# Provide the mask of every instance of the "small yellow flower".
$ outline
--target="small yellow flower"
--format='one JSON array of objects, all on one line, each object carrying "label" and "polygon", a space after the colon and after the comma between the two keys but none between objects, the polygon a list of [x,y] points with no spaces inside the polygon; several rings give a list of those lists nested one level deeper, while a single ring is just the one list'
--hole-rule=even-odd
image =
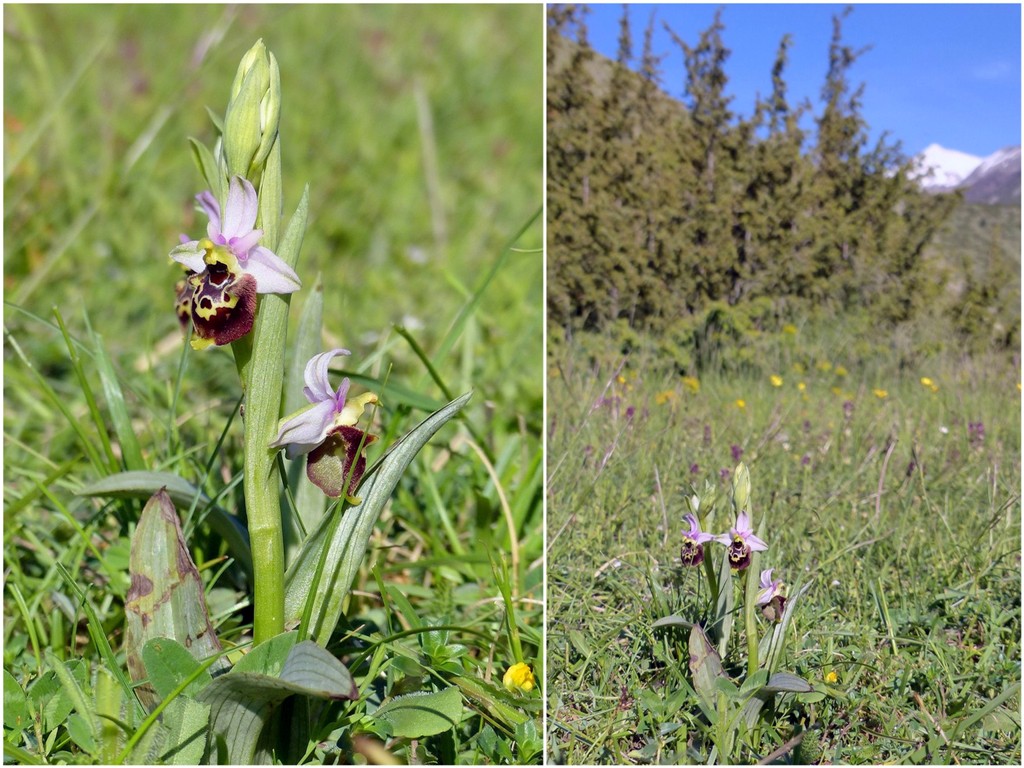
[{"label": "small yellow flower", "polygon": [[745,409],[746,405],[746,403],[744,399],[737,399],[735,402],[736,407],[740,409]]},{"label": "small yellow flower", "polygon": [[617,376],[617,383],[621,384],[625,384],[626,382],[626,378],[622,375],[621,374]]},{"label": "small yellow flower", "polygon": [[773,387],[781,387],[783,383],[783,380],[781,376],[774,374],[770,376],[770,381]]},{"label": "small yellow flower", "polygon": [[821,371],[826,373],[832,370],[832,366],[831,362],[827,361],[818,361],[816,364],[816,368]]},{"label": "small yellow flower", "polygon": [[848,373],[844,366],[840,365],[835,367],[835,375],[841,377],[845,377]]},{"label": "small yellow flower", "polygon": [[700,388],[700,383],[697,378],[690,376],[683,376],[682,381],[683,385],[689,389],[694,394],[698,393]]},{"label": "small yellow flower", "polygon": [[797,332],[797,328],[792,324],[785,324],[782,329],[783,333],[791,335],[795,335]]},{"label": "small yellow flower", "polygon": [[842,396],[843,393],[841,387],[836,386],[832,386],[830,391],[835,395],[838,396]]},{"label": "small yellow flower", "polygon": [[802,382],[798,382],[797,387],[800,392],[803,393],[806,391],[806,386],[805,382],[800,381]]},{"label": "small yellow flower", "polygon": [[931,388],[935,386],[933,380],[928,377],[921,377],[920,382],[925,387]]},{"label": "small yellow flower", "polygon": [[676,397],[676,392],[673,390],[665,390],[655,394],[655,401],[657,405],[662,405]]},{"label": "small yellow flower", "polygon": [[536,684],[536,680],[534,675],[527,663],[519,662],[510,667],[505,673],[503,677],[503,683],[506,689],[512,692],[517,692],[526,693],[532,690]]},{"label": "small yellow flower", "polygon": [[838,681],[838,676],[835,671],[831,671],[826,674],[825,679],[826,683],[832,684]]},{"label": "small yellow flower", "polygon": [[881,399],[885,399],[888,395],[887,390],[879,388],[873,389],[873,393],[877,398]]}]

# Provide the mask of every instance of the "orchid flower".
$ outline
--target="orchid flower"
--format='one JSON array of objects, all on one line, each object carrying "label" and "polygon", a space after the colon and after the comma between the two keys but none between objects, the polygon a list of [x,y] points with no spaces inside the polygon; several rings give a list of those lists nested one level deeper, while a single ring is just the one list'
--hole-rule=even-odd
[{"label": "orchid flower", "polygon": [[[347,349],[336,349],[313,356],[304,369],[305,386],[303,392],[310,404],[296,414],[281,420],[277,437],[270,444],[271,448],[285,447],[287,456],[292,459],[307,454],[307,477],[330,497],[338,497],[344,493],[349,498],[359,482],[365,469],[365,459],[361,450],[377,438],[355,427],[362,416],[366,406],[379,402],[376,394],[367,392],[349,400],[350,380],[346,377],[336,389],[332,389],[328,377],[329,364],[335,356],[351,354]],[[346,489],[345,479],[351,477]]]},{"label": "orchid flower", "polygon": [[176,311],[184,327],[191,321],[195,328],[196,337],[191,344],[197,349],[230,343],[246,335],[252,329],[256,306],[256,294],[265,293],[287,294],[300,289],[301,282],[293,269],[269,249],[258,244],[264,231],[254,228],[258,211],[257,193],[250,181],[235,175],[231,180],[223,215],[216,199],[210,191],[201,192],[195,199],[209,218],[206,238],[190,241],[183,236],[183,242],[170,252],[170,257],[187,268],[186,278],[176,285],[177,296]]},{"label": "orchid flower", "polygon": [[760,588],[754,604],[762,606],[762,614],[771,621],[780,622],[785,608],[786,597],[783,593],[785,589],[785,585],[781,579],[773,581],[771,577],[774,569],[768,569],[761,572],[760,579]]},{"label": "orchid flower", "polygon": [[728,534],[723,534],[715,537],[716,541],[727,546],[729,550],[728,554],[731,568],[736,571],[747,569],[750,565],[753,551],[765,551],[769,546],[752,532],[748,511],[744,510],[739,513],[735,527],[731,528]]},{"label": "orchid flower", "polygon": [[691,512],[683,516],[690,526],[690,531],[683,531],[683,543],[681,549],[681,558],[683,566],[695,567],[700,565],[704,560],[704,543],[717,539],[714,535],[701,531],[699,522]]}]

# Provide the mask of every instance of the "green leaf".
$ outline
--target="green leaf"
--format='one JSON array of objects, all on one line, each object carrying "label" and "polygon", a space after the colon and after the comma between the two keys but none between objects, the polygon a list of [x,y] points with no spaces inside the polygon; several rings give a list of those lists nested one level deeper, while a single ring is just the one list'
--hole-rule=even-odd
[{"label": "green leaf", "polygon": [[[766,636],[759,645],[759,657],[764,660],[761,664],[771,672],[775,671],[781,661],[786,639],[786,635],[793,612],[799,600],[810,587],[813,582],[813,578],[788,599],[780,622],[774,625],[771,635]],[[767,656],[764,652],[764,640],[768,640]]]},{"label": "green leaf", "polygon": [[652,628],[673,627],[680,627],[691,628],[694,626],[693,622],[684,619],[677,615],[670,615],[657,620],[652,624]]},{"label": "green leaf", "polygon": [[715,710],[718,697],[717,681],[725,676],[719,655],[704,633],[700,626],[695,624],[691,630],[689,641],[689,667],[693,680],[695,690],[708,710]]},{"label": "green leaf", "polygon": [[717,642],[718,654],[723,657],[727,652],[733,624],[735,597],[728,554],[727,550],[722,553],[720,565],[717,575],[717,581],[719,588],[719,593],[715,608],[714,620],[709,628],[709,633]]},{"label": "green leaf", "polygon": [[[366,552],[367,545],[375,523],[402,475],[420,450],[442,426],[455,416],[472,395],[468,392],[428,417],[392,447],[384,457],[367,473],[359,490],[362,502],[346,511],[336,526],[332,515],[325,516],[303,545],[301,552],[286,574],[285,609],[285,623],[301,619],[307,599],[311,599],[313,621],[310,629],[318,642],[325,646],[341,615],[343,601],[348,594]],[[323,574],[327,582],[314,585],[317,564],[326,545],[327,553]]]},{"label": "green leaf", "polygon": [[[131,585],[125,599],[126,637],[125,645],[128,668],[133,680],[138,682],[146,678],[147,672],[142,653],[147,641],[156,638],[170,638],[187,645],[189,652],[200,661],[220,653],[221,647],[209,619],[205,600],[203,583],[185,543],[177,513],[167,492],[158,491],[145,506],[131,541],[130,568]],[[151,712],[161,700],[151,683],[135,688],[140,700]],[[227,669],[229,665],[225,658],[219,658],[213,665],[213,669]]]},{"label": "green leaf", "polygon": [[785,692],[806,693],[814,690],[810,683],[801,677],[790,673],[780,672],[772,675],[764,689],[769,692]]},{"label": "green leaf", "polygon": [[509,724],[518,726],[530,720],[530,716],[521,710],[525,709],[536,709],[536,715],[540,713],[539,699],[516,698],[503,687],[488,684],[474,678],[455,676],[450,680],[461,689],[462,693],[471,699],[477,704],[483,706],[495,717]]},{"label": "green leaf", "polygon": [[[162,637],[149,640],[142,648],[142,658],[150,683],[159,699],[165,699],[187,678],[201,666],[194,656],[182,645],[174,639]],[[195,697],[201,689],[212,681],[212,675],[205,669],[184,691],[184,695]]]},{"label": "green leaf", "polygon": [[287,659],[298,640],[298,633],[294,631],[278,635],[252,649],[249,653],[242,657],[234,667],[233,672],[238,673],[242,672],[263,674],[272,677],[279,677]]},{"label": "green leaf", "polygon": [[120,383],[111,361],[104,347],[102,337],[93,333],[94,358],[100,377],[104,395],[125,466],[128,470],[139,471],[145,470],[146,466],[141,452],[136,434],[129,415]]},{"label": "green leaf", "polygon": [[165,733],[163,741],[164,747],[159,762],[178,765],[201,765],[206,748],[210,714],[210,705],[180,696],[172,702],[162,714],[161,728]]},{"label": "green leaf", "polygon": [[124,702],[124,692],[112,674],[105,667],[98,667],[96,671],[95,691],[96,711],[99,721],[99,748],[96,761],[101,764],[114,764],[124,740],[124,735],[117,723],[122,717],[122,706]]},{"label": "green leaf", "polygon": [[463,712],[462,698],[458,687],[452,686],[437,692],[414,693],[397,697],[386,702],[373,713],[373,719],[387,721],[393,737],[414,739],[438,734],[454,728],[460,722]]},{"label": "green leaf", "polygon": [[[224,174],[219,167],[213,155],[206,145],[193,138],[189,138],[194,160],[209,189],[214,195],[218,201],[225,201],[227,194],[227,182]],[[211,118],[222,132],[222,126],[214,115],[210,112]]]},{"label": "green leaf", "polygon": [[208,522],[213,532],[225,540],[233,557],[251,574],[252,563],[247,531],[240,521],[225,510],[212,504],[205,494],[176,474],[156,471],[128,471],[109,475],[80,489],[77,494],[81,496],[116,498],[137,498],[148,499],[163,488],[174,503],[183,507],[190,506],[197,496],[202,507],[209,507]]},{"label": "green leaf", "polygon": [[[284,414],[293,413],[308,403],[303,395],[305,366],[312,357],[322,351],[321,341],[323,306],[323,291],[321,279],[318,274],[303,308],[294,342],[294,346],[286,378],[284,393]],[[288,484],[292,490],[297,514],[305,531],[311,531],[322,518],[327,505],[327,497],[308,480],[305,471],[305,458],[301,457],[294,460],[286,460]],[[294,545],[296,551],[301,544],[301,537],[294,535],[286,540],[286,544]],[[290,547],[288,553],[288,565],[292,562],[294,553]]]},{"label": "green leaf", "polygon": [[248,764],[271,757],[259,748],[260,735],[270,719],[275,707],[288,697],[297,694],[320,699],[351,700],[358,698],[358,690],[348,670],[328,652],[311,641],[305,641],[292,648],[278,677],[235,669],[217,678],[199,694],[198,699],[212,707],[210,716],[212,747],[210,758],[213,763]]},{"label": "green leaf", "polygon": [[[767,684],[755,691],[745,704],[740,713],[740,719],[748,729],[753,728],[764,705],[777,693],[793,692],[798,693],[807,693],[815,690],[808,682],[799,676],[789,673],[776,673],[768,679]],[[762,669],[757,674],[767,673]]]},{"label": "green leaf", "polygon": [[28,704],[28,699],[23,689],[10,672],[4,669],[4,681],[3,720],[5,726],[15,731],[19,732],[31,723],[31,716]]},{"label": "green leaf", "polygon": [[[74,702],[66,689],[61,683],[55,671],[50,669],[37,679],[28,690],[28,695],[36,710],[42,713],[44,734],[63,724],[74,708]],[[63,663],[64,668],[68,669],[78,685],[84,685],[86,676],[85,664],[77,659]],[[52,657],[48,653],[48,659]]]},{"label": "green leaf", "polygon": [[295,412],[308,404],[303,394],[305,366],[311,358],[322,351],[321,344],[323,308],[323,287],[319,272],[305,301],[293,342],[293,349],[285,383],[283,412],[287,414]]},{"label": "green leaf", "polygon": [[97,750],[97,744],[96,735],[93,731],[91,718],[76,713],[70,714],[65,724],[71,740],[84,751],[91,755],[95,754]]}]

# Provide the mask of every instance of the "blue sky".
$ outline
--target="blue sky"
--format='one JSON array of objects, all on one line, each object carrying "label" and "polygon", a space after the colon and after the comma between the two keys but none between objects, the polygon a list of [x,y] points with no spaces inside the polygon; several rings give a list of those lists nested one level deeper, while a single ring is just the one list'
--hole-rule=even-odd
[{"label": "blue sky", "polygon": [[[855,49],[872,46],[850,69],[851,84],[865,83],[862,114],[868,123],[872,140],[887,129],[892,140],[900,140],[905,153],[913,155],[932,143],[982,157],[1021,141],[1021,7],[1015,4],[913,5],[856,5],[843,24],[843,42]],[[723,7],[723,43],[732,52],[726,63],[733,112],[750,117],[757,93],[767,96],[771,93],[771,69],[781,36],[788,32],[794,37],[786,73],[791,105],[809,96],[815,114],[821,113],[820,93],[827,67],[833,15],[841,12],[845,5],[768,4],[726,5],[668,5],[630,4],[630,22],[636,58],[642,50],[643,33],[653,9],[656,13],[654,51],[662,55],[663,86],[669,94],[681,99],[684,87],[682,54],[661,24],[666,21],[681,38],[693,46],[712,21],[717,8]],[[591,46],[611,59],[616,57],[622,5],[591,5],[587,23]]]}]

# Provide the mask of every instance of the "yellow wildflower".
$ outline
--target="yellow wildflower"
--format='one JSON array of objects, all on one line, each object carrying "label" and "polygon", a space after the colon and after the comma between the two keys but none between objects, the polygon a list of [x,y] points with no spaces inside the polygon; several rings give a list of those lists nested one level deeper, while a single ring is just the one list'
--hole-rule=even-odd
[{"label": "yellow wildflower", "polygon": [[801,375],[806,371],[805,367],[802,363],[798,362],[794,362],[792,365],[792,370],[799,375]]},{"label": "yellow wildflower", "polygon": [[657,405],[662,405],[676,397],[676,392],[673,390],[665,390],[655,394],[655,401]]},{"label": "yellow wildflower", "polygon": [[832,370],[832,366],[831,362],[827,361],[818,361],[816,364],[816,368],[821,371],[826,373]]},{"label": "yellow wildflower", "polygon": [[873,389],[873,393],[877,398],[881,399],[885,399],[888,395],[887,390],[879,388]]},{"label": "yellow wildflower", "polygon": [[746,405],[745,400],[741,399],[737,399],[735,402],[736,407],[740,409],[745,409]]},{"label": "yellow wildflower", "polygon": [[770,376],[770,380],[771,384],[775,387],[781,387],[783,383],[783,380],[781,376],[774,374]]},{"label": "yellow wildflower", "polygon": [[835,375],[841,377],[845,377],[848,373],[844,366],[840,365],[835,367]]},{"label": "yellow wildflower", "polygon": [[835,671],[831,671],[826,674],[825,679],[826,683],[832,684],[838,681],[838,676]]},{"label": "yellow wildflower", "polygon": [[831,392],[835,395],[840,397],[843,393],[841,387],[836,386],[832,386],[834,387],[831,387]]},{"label": "yellow wildflower", "polygon": [[797,332],[797,328],[792,324],[785,324],[782,329],[783,333],[791,335],[795,335]]},{"label": "yellow wildflower", "polygon": [[928,377],[921,377],[920,382],[923,386],[930,388],[935,386],[933,380]]},{"label": "yellow wildflower", "polygon": [[802,382],[798,382],[797,387],[800,392],[803,393],[806,391],[806,386],[805,382],[800,381]]},{"label": "yellow wildflower", "polygon": [[621,384],[625,384],[626,382],[626,378],[622,375],[621,374],[617,376],[617,383]]},{"label": "yellow wildflower", "polygon": [[526,663],[520,662],[515,664],[506,671],[503,677],[503,683],[506,689],[512,692],[518,691],[524,693],[531,691],[536,686],[536,680],[534,674]]},{"label": "yellow wildflower", "polygon": [[700,383],[697,378],[690,376],[684,376],[682,379],[682,383],[694,394],[698,393],[700,388]]}]

